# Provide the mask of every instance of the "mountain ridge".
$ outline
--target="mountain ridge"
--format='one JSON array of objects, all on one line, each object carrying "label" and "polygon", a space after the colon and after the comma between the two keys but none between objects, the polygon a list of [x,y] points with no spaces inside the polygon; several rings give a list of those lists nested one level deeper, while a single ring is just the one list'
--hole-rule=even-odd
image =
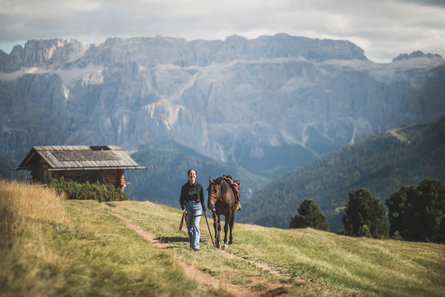
[{"label": "mountain ridge", "polygon": [[[85,54],[86,58],[105,65],[119,62],[114,59],[116,51],[124,53],[123,57],[132,61],[138,53],[138,48],[142,46],[149,48],[150,55],[140,54],[149,59],[147,65],[164,64],[170,64],[182,66],[198,65],[203,66],[214,62],[219,63],[229,60],[245,59],[250,60],[283,57],[296,57],[300,56],[315,60],[338,59],[352,59],[367,60],[362,49],[348,41],[325,39],[312,39],[305,37],[295,37],[282,33],[272,36],[262,36],[255,39],[248,39],[235,35],[227,37],[224,41],[218,40],[197,40],[187,41],[181,38],[165,37],[158,36],[154,37],[138,37],[124,38],[116,37],[108,38],[101,44],[86,44],[73,39],[28,40],[23,47],[17,44],[8,55],[2,51],[0,61],[0,71],[7,72],[15,71],[25,67],[32,67],[49,66],[53,64],[68,66],[70,61],[76,61],[70,54]],[[199,50],[202,57],[193,54],[193,50]],[[161,48],[166,52],[154,52]],[[80,59],[76,62],[84,63],[85,59]]]},{"label": "mountain ridge", "polygon": [[[369,61],[361,49],[349,41],[321,40],[278,34],[249,40],[238,36],[227,37],[225,41],[188,40],[164,37],[110,38],[98,45],[89,45],[73,40],[28,41],[23,48],[17,45],[9,55],[0,55],[0,104],[5,107],[0,111],[0,145],[3,154],[14,160],[20,160],[33,145],[56,144],[94,144],[112,143],[132,152],[171,139],[213,159],[242,166],[250,171],[270,177],[275,177],[334,149],[388,129],[438,119],[445,114],[445,60],[435,55],[417,56],[383,65]],[[300,150],[301,159],[291,155]]]}]

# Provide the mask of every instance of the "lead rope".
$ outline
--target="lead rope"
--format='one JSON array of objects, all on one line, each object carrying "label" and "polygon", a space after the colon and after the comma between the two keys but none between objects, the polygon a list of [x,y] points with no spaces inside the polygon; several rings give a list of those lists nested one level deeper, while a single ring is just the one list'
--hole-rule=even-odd
[{"label": "lead rope", "polygon": [[215,248],[215,246],[211,231],[210,230],[209,224],[207,218],[206,213],[204,213],[204,214],[208,228],[208,229],[211,239],[213,247]]}]

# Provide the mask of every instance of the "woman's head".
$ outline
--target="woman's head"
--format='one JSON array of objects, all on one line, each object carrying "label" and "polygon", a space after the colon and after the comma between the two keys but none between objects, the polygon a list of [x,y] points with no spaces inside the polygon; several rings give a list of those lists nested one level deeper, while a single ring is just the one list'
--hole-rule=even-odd
[{"label": "woman's head", "polygon": [[194,169],[189,169],[187,173],[189,182],[190,184],[194,184],[196,180],[197,175],[197,171]]}]

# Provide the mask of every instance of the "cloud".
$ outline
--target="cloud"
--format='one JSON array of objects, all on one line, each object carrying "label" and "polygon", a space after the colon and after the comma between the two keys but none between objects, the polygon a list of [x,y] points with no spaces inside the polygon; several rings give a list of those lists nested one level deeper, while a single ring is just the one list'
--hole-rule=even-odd
[{"label": "cloud", "polygon": [[224,1],[206,0],[83,0],[75,1],[41,0],[37,2],[33,0],[3,0],[0,4],[0,48],[12,43],[29,39],[74,38],[81,41],[98,43],[109,37],[154,36],[159,35],[191,39],[224,39],[228,36],[235,34],[250,38],[255,38],[261,35],[270,35],[283,32],[292,35],[316,38],[347,39],[362,47],[369,58],[378,61],[389,60],[400,53],[420,50],[445,55],[445,46],[441,41],[445,40],[445,1],[425,0],[378,0],[372,1],[358,0],[354,1],[348,0],[329,1],[325,0],[302,1],[290,0],[228,0]]},{"label": "cloud", "polygon": [[408,3],[413,3],[424,6],[432,6],[445,7],[445,1],[441,0],[398,0],[396,1]]}]

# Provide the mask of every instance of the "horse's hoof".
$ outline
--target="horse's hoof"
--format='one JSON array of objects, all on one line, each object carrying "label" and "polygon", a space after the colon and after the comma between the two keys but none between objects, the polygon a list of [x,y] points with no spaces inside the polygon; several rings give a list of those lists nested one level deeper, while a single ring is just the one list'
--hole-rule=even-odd
[{"label": "horse's hoof", "polygon": [[223,250],[227,248],[229,246],[226,244],[224,244],[222,248]]}]

